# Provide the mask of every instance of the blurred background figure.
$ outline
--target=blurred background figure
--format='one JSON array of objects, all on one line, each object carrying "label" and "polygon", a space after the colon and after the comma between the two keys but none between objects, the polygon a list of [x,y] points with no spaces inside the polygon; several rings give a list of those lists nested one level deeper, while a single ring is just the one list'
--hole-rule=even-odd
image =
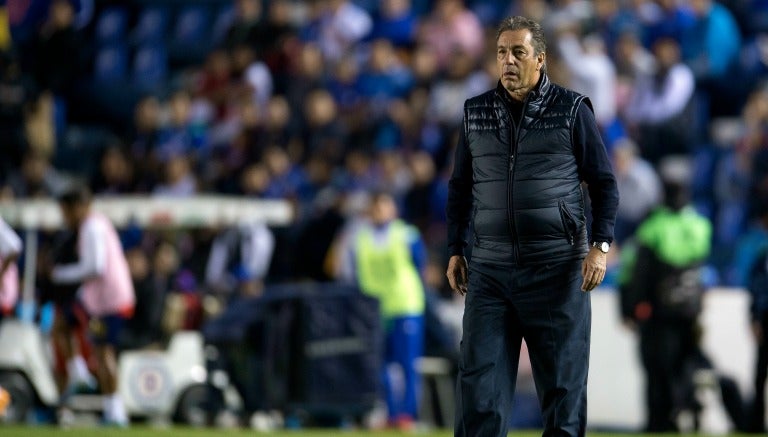
[{"label": "blurred background figure", "polygon": [[0,324],[4,317],[8,317],[12,315],[19,297],[19,275],[17,261],[22,251],[22,242],[20,238],[10,226],[0,217]]},{"label": "blurred background figure", "polygon": [[593,104],[597,122],[603,132],[614,122],[616,115],[616,100],[615,96],[616,84],[616,67],[608,55],[604,40],[598,35],[592,34],[582,38],[575,32],[564,30],[558,39],[558,49],[571,78],[568,86],[575,91],[589,96]]},{"label": "blurred background figure", "polygon": [[[74,185],[63,194],[59,201],[65,223],[71,229],[76,229],[78,233],[78,262],[54,265],[49,274],[55,284],[81,284],[77,299],[87,314],[89,335],[94,347],[94,353],[98,363],[96,375],[103,398],[103,419],[108,423],[123,427],[128,426],[129,422],[122,399],[117,391],[117,352],[120,336],[127,319],[133,315],[135,296],[126,259],[118,236],[111,222],[103,215],[91,209],[91,193],[86,187]],[[72,339],[70,335],[59,342],[69,361],[74,363],[75,375],[84,376],[83,362],[77,359],[71,343]]]},{"label": "blurred background figure", "polygon": [[692,209],[689,204],[688,183],[690,179],[690,163],[684,159],[669,158],[662,163],[661,176],[664,192],[664,203],[656,209],[640,224],[635,237],[635,256],[633,262],[623,265],[629,271],[621,286],[621,300],[622,314],[629,325],[637,329],[640,343],[640,354],[646,375],[646,406],[648,414],[645,427],[646,432],[678,432],[677,415],[688,407],[685,394],[688,387],[685,371],[685,363],[691,359],[690,352],[697,349],[695,330],[700,312],[704,288],[701,278],[701,268],[710,251],[711,223]]},{"label": "blurred background figure", "polygon": [[691,125],[693,121],[691,105],[695,89],[695,80],[690,68],[682,62],[678,41],[668,37],[660,37],[652,46],[656,64],[655,72],[651,75],[639,77],[631,100],[625,109],[625,116],[638,139],[641,156],[656,165],[666,156],[690,153],[692,144],[692,132]]},{"label": "blurred background figure", "polygon": [[[768,244],[766,244],[759,253],[752,266],[748,279],[748,287],[751,297],[750,311],[751,315],[751,325],[757,347],[757,351],[754,375],[754,395],[748,427],[749,432],[766,433],[765,412],[766,380],[768,376]],[[764,203],[759,213],[761,225],[768,230],[768,204]]]},{"label": "blurred background figure", "polygon": [[264,280],[268,271],[274,250],[275,239],[273,234],[264,223],[244,223],[238,226],[225,230],[215,237],[212,243],[210,255],[207,262],[205,280],[208,287],[214,294],[228,296],[255,296],[260,294],[264,285]]},{"label": "blurred background figure", "polygon": [[[0,217],[0,327],[5,318],[11,316],[15,308],[19,292],[19,280],[17,264],[16,262],[22,251],[22,243],[20,238],[4,220]],[[6,409],[11,401],[9,392],[0,385],[0,419],[4,416]]]},{"label": "blurred background figure", "polygon": [[659,178],[653,166],[647,161],[640,157],[638,148],[632,139],[625,138],[616,142],[612,151],[613,165],[617,180],[617,184],[621,200],[618,207],[614,235],[615,240],[620,244],[633,235],[638,226],[646,217],[661,201],[663,193]]},{"label": "blurred background figure", "polygon": [[356,282],[365,293],[379,299],[382,318],[385,330],[384,371],[384,385],[390,426],[411,430],[418,418],[420,387],[420,377],[416,368],[416,360],[423,355],[425,294],[421,273],[425,267],[426,252],[418,231],[398,218],[398,212],[393,196],[384,192],[377,192],[371,195],[367,221],[360,223],[348,239],[345,251],[346,261],[351,267],[346,270],[355,275],[346,279]]}]

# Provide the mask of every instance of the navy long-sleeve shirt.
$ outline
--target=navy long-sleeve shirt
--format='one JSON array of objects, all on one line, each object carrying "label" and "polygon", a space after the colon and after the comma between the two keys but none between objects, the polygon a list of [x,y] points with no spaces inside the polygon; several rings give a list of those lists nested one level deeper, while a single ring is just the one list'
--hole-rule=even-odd
[{"label": "navy long-sleeve shirt", "polygon": [[[587,105],[582,103],[577,111],[573,133],[573,148],[581,180],[587,184],[590,199],[592,219],[591,241],[612,242],[614,224],[619,198],[617,186],[609,158],[601,137],[593,112]],[[448,247],[449,255],[463,255],[467,242],[467,237],[473,201],[472,192],[473,178],[471,154],[462,128],[454,156],[454,168],[449,184],[449,192],[446,210],[448,229]],[[508,107],[517,125],[521,114],[522,104],[509,99]]]}]

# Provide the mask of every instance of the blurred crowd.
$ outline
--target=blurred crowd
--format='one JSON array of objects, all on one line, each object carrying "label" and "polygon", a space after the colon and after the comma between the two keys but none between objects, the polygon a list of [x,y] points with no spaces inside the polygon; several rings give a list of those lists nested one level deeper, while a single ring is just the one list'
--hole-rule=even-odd
[{"label": "blurred crowd", "polygon": [[[621,200],[616,231],[617,249],[661,198],[657,166],[668,155],[685,155],[694,168],[692,184],[695,206],[714,223],[713,248],[708,270],[709,285],[743,285],[749,250],[766,232],[753,224],[755,206],[768,201],[768,2],[760,0],[724,1],[704,0],[380,0],[197,0],[191,1],[35,0],[7,3],[0,24],[0,133],[4,158],[0,164],[0,198],[21,199],[55,196],[67,179],[86,181],[96,195],[147,194],[182,197],[203,193],[234,194],[256,199],[287,199],[298,213],[291,226],[275,229],[274,255],[264,281],[335,279],[333,241],[350,217],[361,212],[367,192],[386,191],[395,197],[402,216],[421,230],[429,253],[425,276],[428,288],[451,296],[444,281],[445,245],[444,208],[453,150],[462,119],[464,100],[495,86],[494,37],[499,17],[521,14],[542,22],[548,34],[547,71],[553,80],[590,96],[619,181]],[[137,281],[147,276],[172,288],[198,290],[205,284],[205,264],[216,230],[157,233],[127,228],[122,236]]]}]

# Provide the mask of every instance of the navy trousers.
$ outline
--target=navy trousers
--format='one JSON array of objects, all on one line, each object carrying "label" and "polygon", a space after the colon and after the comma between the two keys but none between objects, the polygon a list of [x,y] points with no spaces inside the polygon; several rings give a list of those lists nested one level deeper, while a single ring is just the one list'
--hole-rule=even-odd
[{"label": "navy trousers", "polygon": [[543,436],[584,436],[586,427],[587,383],[590,342],[591,314],[590,294],[581,291],[581,260],[540,266],[514,267],[471,263],[463,323],[463,332],[457,388],[457,402],[455,436],[468,437],[506,436],[511,413],[522,338],[527,343],[544,425]]}]

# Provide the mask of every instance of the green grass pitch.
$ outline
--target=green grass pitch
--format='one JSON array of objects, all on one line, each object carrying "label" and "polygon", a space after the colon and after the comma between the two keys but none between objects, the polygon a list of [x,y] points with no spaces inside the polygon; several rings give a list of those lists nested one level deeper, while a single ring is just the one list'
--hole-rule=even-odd
[{"label": "green grass pitch", "polygon": [[[81,428],[63,429],[55,427],[16,427],[0,426],[0,436],[5,437],[229,437],[248,436],[252,437],[261,436],[288,437],[399,437],[403,436],[426,437],[452,437],[452,432],[447,430],[435,431],[416,431],[408,433],[392,431],[373,431],[317,430],[280,431],[262,433],[248,429],[233,430],[211,429],[192,429],[179,427],[164,429],[158,429],[142,427],[135,427],[128,429]],[[612,436],[643,437],[647,434],[628,433],[616,434],[618,433],[588,432],[587,437],[608,437]],[[538,437],[542,433],[534,431],[528,432],[510,432],[508,437]],[[651,437],[681,437],[681,434],[655,434]],[[731,437],[740,436],[731,433]]]}]

